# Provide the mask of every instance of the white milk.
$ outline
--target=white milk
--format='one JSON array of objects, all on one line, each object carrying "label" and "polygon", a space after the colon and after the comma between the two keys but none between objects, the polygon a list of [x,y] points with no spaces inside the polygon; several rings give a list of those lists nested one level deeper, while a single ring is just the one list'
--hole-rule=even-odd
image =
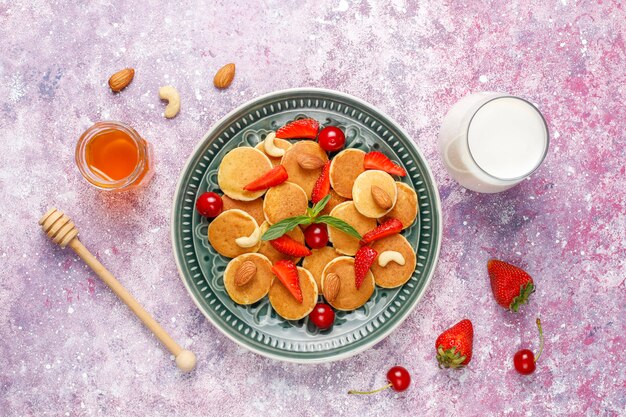
[{"label": "white milk", "polygon": [[534,106],[524,100],[499,93],[484,92],[468,95],[455,104],[445,116],[440,130],[439,139],[440,154],[451,176],[463,186],[475,191],[489,193],[499,192],[514,186],[534,171],[541,163],[547,151],[549,141],[547,127],[541,114]]}]

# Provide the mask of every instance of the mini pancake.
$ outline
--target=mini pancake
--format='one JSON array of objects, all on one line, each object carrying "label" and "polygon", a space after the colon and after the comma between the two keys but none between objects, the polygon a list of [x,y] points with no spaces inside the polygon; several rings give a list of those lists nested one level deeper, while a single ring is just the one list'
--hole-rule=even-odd
[{"label": "mini pancake", "polygon": [[261,244],[261,241],[253,247],[247,248],[240,247],[234,240],[240,237],[250,236],[258,226],[254,218],[244,211],[237,209],[233,209],[221,212],[208,226],[208,239],[213,248],[220,254],[229,258],[233,258],[245,253],[257,252]]},{"label": "mini pancake", "polygon": [[318,289],[314,279],[310,272],[304,268],[298,267],[299,282],[303,297],[303,302],[299,303],[277,277],[275,278],[271,286],[268,294],[270,302],[274,310],[282,317],[287,320],[298,320],[307,316],[314,308],[318,298]]},{"label": "mini pancake", "polygon": [[403,229],[410,227],[414,222],[418,212],[418,204],[417,195],[414,189],[410,186],[401,182],[396,182],[398,193],[398,197],[396,203],[390,212],[378,220],[381,223],[391,218],[397,218],[403,225]]},{"label": "mini pancake", "polygon": [[268,223],[273,224],[278,222],[283,219],[295,216],[305,215],[308,207],[308,199],[305,192],[299,185],[289,182],[285,182],[277,186],[272,187],[268,190],[263,201],[263,206],[264,216]]},{"label": "mini pancake", "polygon": [[365,152],[357,149],[345,149],[336,155],[332,160],[329,173],[332,188],[341,196],[352,200],[352,190],[355,179],[364,171],[364,160]]},{"label": "mini pancake", "polygon": [[332,260],[340,256],[341,256],[332,246],[326,246],[319,249],[312,249],[312,255],[305,257],[303,261],[303,267],[310,271],[314,278],[319,289],[321,289],[322,273],[326,265]]},{"label": "mini pancake", "polygon": [[256,220],[259,225],[263,223],[265,219],[263,211],[263,199],[259,198],[251,201],[245,201],[235,200],[231,198],[226,195],[222,195],[223,207],[224,211],[232,209],[238,209],[243,211],[249,214]]},{"label": "mini pancake", "polygon": [[[269,241],[262,241],[260,246],[257,252],[264,255],[273,263],[274,263],[280,260],[285,259],[291,260],[297,264],[301,258],[295,258],[281,253],[274,248]],[[305,239],[304,235],[302,231],[298,226],[285,234],[300,243],[305,245]],[[270,225],[266,221],[261,224],[261,236],[266,232]]]},{"label": "mini pancake", "polygon": [[331,196],[328,202],[324,208],[321,212],[321,214],[328,215],[329,215],[332,210],[335,207],[341,203],[342,203],[348,200],[347,199],[343,197],[342,197],[335,191],[331,188],[330,193],[329,193]]},{"label": "mini pancake", "polygon": [[289,181],[302,187],[306,193],[307,197],[310,201],[313,188],[322,171],[322,168],[307,170],[303,169],[298,163],[297,158],[298,154],[310,154],[321,158],[324,162],[328,161],[328,157],[325,151],[321,148],[317,142],[306,140],[295,142],[285,153],[282,160],[282,164],[287,170],[289,177]]},{"label": "mini pancake", "polygon": [[218,169],[218,184],[220,189],[227,195],[235,200],[250,201],[260,197],[265,193],[265,190],[253,191],[245,191],[243,187],[262,176],[272,168],[272,164],[268,157],[262,152],[252,147],[240,147],[232,150],[225,155]]},{"label": "mini pancake", "polygon": [[341,256],[329,262],[323,271],[322,286],[323,287],[325,278],[328,274],[333,273],[338,274],[340,282],[339,291],[334,301],[326,300],[331,306],[338,310],[349,311],[357,309],[366,303],[371,297],[374,291],[375,284],[373,275],[371,271],[368,272],[360,288],[357,291],[355,280],[354,258],[345,256]]},{"label": "mini pancake", "polygon": [[[378,218],[386,214],[392,209],[396,202],[397,198],[397,192],[396,183],[392,177],[386,172],[378,170],[367,170],[359,175],[356,179],[353,186],[352,193],[356,209],[365,216],[373,218]],[[381,208],[375,201],[372,194],[372,186],[380,187],[390,197],[392,204],[391,208],[385,209]]]},{"label": "mini pancake", "polygon": [[416,267],[416,256],[414,250],[404,236],[397,234],[376,241],[372,243],[371,247],[378,252],[379,255],[386,251],[395,251],[401,253],[405,260],[405,265],[400,265],[393,261],[389,262],[384,268],[380,266],[377,258],[371,267],[377,285],[384,288],[394,288],[402,285],[410,279]]},{"label": "mini pancake", "polygon": [[[259,150],[265,154],[270,160],[273,166],[276,166],[281,164],[282,157],[274,157],[265,153],[264,140],[254,147]],[[286,140],[277,138],[274,138],[274,145],[279,148],[286,150],[290,148],[292,144]]]},{"label": "mini pancake", "polygon": [[[230,261],[224,272],[224,285],[227,292],[234,302],[245,305],[255,303],[267,295],[275,275],[271,271],[272,265],[268,258],[260,254],[254,253],[240,255]],[[235,286],[235,277],[239,268],[245,261],[250,261],[254,263],[257,269],[256,273],[250,281],[242,286]]]},{"label": "mini pancake", "polygon": [[[362,235],[375,228],[377,224],[375,219],[369,218],[359,213],[355,207],[354,202],[348,201],[338,205],[332,210],[330,215],[345,221],[358,231]],[[334,246],[337,252],[347,255],[355,255],[360,247],[358,239],[329,226],[328,228],[329,240]]]}]

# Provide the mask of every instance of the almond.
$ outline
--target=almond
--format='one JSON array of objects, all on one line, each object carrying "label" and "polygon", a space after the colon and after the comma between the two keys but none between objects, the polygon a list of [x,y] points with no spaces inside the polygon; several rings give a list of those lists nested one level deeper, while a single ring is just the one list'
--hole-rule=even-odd
[{"label": "almond", "polygon": [[239,287],[247,284],[255,275],[257,271],[257,268],[253,261],[247,261],[243,262],[237,271],[235,275],[234,281],[235,285]]},{"label": "almond", "polygon": [[339,292],[340,286],[340,279],[338,275],[334,273],[330,273],[325,277],[324,281],[323,296],[330,302],[335,300]]},{"label": "almond", "polygon": [[130,84],[134,77],[134,68],[127,68],[117,72],[110,77],[108,82],[110,87],[113,92],[118,92],[125,88]]},{"label": "almond", "polygon": [[300,166],[301,167],[306,170],[311,170],[318,169],[324,166],[325,162],[320,158],[314,155],[304,153],[297,155],[297,161]]},{"label": "almond", "polygon": [[229,63],[218,70],[214,77],[214,86],[220,89],[224,89],[228,87],[232,82],[235,75],[235,63]]},{"label": "almond", "polygon": [[371,187],[371,193],[374,200],[377,205],[381,208],[385,210],[390,209],[393,204],[391,199],[389,195],[386,191],[379,187],[375,185]]}]

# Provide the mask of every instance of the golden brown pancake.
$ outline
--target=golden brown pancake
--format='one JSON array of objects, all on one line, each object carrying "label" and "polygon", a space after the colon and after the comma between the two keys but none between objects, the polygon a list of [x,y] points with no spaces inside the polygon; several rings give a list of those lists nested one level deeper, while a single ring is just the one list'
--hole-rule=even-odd
[{"label": "golden brown pancake", "polygon": [[395,205],[391,211],[381,218],[379,220],[381,223],[391,218],[397,218],[403,225],[403,229],[410,227],[414,222],[418,212],[418,204],[417,195],[414,189],[410,186],[401,182],[397,182],[398,197]]},{"label": "golden brown pancake", "polygon": [[306,214],[306,210],[308,207],[308,199],[303,189],[297,184],[290,182],[285,182],[277,186],[272,187],[268,190],[263,201],[263,208],[265,219],[271,224],[276,223],[283,219]]},{"label": "golden brown pancake", "polygon": [[259,198],[251,201],[245,201],[235,200],[231,198],[226,195],[222,195],[223,205],[223,210],[238,209],[243,211],[249,214],[256,220],[259,225],[263,223],[265,219],[263,211],[263,199]]},{"label": "golden brown pancake", "polygon": [[[345,221],[358,231],[362,235],[363,235],[376,227],[376,220],[364,216],[357,211],[352,201],[348,201],[338,205],[332,210],[330,215]],[[328,227],[329,240],[338,252],[347,255],[355,255],[360,246],[359,239],[353,237],[332,227]]]},{"label": "golden brown pancake", "polygon": [[319,289],[321,289],[322,273],[326,265],[332,260],[340,256],[341,256],[332,246],[326,246],[319,249],[312,249],[312,255],[305,257],[303,261],[303,267],[310,271],[314,278]]},{"label": "golden brown pancake", "polygon": [[[262,241],[260,246],[257,252],[264,255],[273,263],[283,259],[293,260],[297,265],[301,258],[295,258],[281,253],[274,248],[269,241]],[[305,242],[305,238],[303,233],[300,228],[297,227],[290,231],[285,234],[303,245]],[[261,224],[261,235],[266,232],[269,227],[269,225],[266,221]]]},{"label": "golden brown pancake", "polygon": [[377,258],[371,267],[377,285],[384,288],[394,288],[402,285],[410,279],[415,269],[416,263],[416,256],[414,250],[406,239],[401,235],[397,234],[376,241],[372,243],[371,247],[378,252],[379,256],[386,251],[395,251],[401,253],[405,261],[405,265],[400,265],[393,261],[389,262],[384,268],[380,266]]},{"label": "golden brown pancake", "polygon": [[352,190],[355,179],[364,171],[364,160],[365,152],[357,149],[346,149],[336,155],[331,161],[330,174],[331,187],[341,196],[352,200]]},{"label": "golden brown pancake", "polygon": [[306,140],[295,142],[285,153],[282,160],[282,164],[287,170],[289,177],[288,181],[300,185],[305,191],[308,200],[310,201],[313,187],[322,172],[322,168],[307,170],[299,166],[297,159],[297,155],[302,154],[309,154],[321,158],[324,162],[328,161],[328,157],[325,151],[321,148],[317,142]]},{"label": "golden brown pancake", "polygon": [[[224,285],[227,292],[233,301],[239,304],[252,304],[263,298],[268,292],[275,275],[271,271],[272,266],[271,262],[263,255],[255,253],[250,253],[238,256],[230,261],[224,272]],[[256,273],[249,282],[242,286],[235,285],[235,277],[238,270],[245,261],[250,261],[254,263],[256,267]]]},{"label": "golden brown pancake", "polygon": [[234,241],[240,237],[250,236],[258,226],[254,218],[244,211],[236,209],[232,209],[223,212],[214,219],[208,226],[208,238],[209,242],[216,251],[222,255],[230,258],[234,258],[245,253],[257,252],[261,242],[252,247],[248,248],[241,247]]},{"label": "golden brown pancake", "polygon": [[269,290],[269,299],[272,306],[276,313],[287,320],[298,320],[308,315],[313,310],[318,298],[318,288],[310,272],[302,267],[298,267],[299,282],[303,297],[303,302],[299,303],[277,277],[275,278]]},{"label": "golden brown pancake", "polygon": [[[373,218],[378,218],[389,212],[395,204],[397,197],[396,183],[391,175],[383,171],[377,170],[367,170],[359,175],[356,179],[353,186],[352,193],[355,205],[358,211],[365,216]],[[372,187],[376,186],[383,190],[391,200],[392,204],[390,208],[384,209],[377,204],[374,199],[372,193]]]},{"label": "golden brown pancake", "polygon": [[218,169],[218,184],[221,190],[232,199],[246,201],[250,201],[260,197],[265,193],[265,190],[253,191],[245,191],[243,187],[262,176],[272,168],[272,164],[269,159],[263,152],[251,147],[240,147],[232,150],[225,155]]},{"label": "golden brown pancake", "polygon": [[[273,166],[281,165],[282,156],[278,157],[274,157],[265,153],[264,141],[262,141],[254,147],[259,150],[265,154],[271,161]],[[274,138],[274,145],[278,148],[286,150],[290,148],[292,144],[286,140],[277,138]]]},{"label": "golden brown pancake", "polygon": [[337,206],[337,205],[346,201],[347,201],[347,199],[343,197],[342,197],[335,191],[331,188],[330,193],[331,197],[328,202],[324,208],[321,212],[321,214],[329,215],[333,208]]},{"label": "golden brown pancake", "polygon": [[371,271],[368,272],[360,288],[357,290],[355,281],[354,258],[345,256],[341,256],[329,262],[323,271],[322,288],[324,288],[324,280],[329,273],[334,273],[338,275],[340,280],[339,292],[333,301],[325,300],[337,310],[350,311],[358,308],[365,304],[370,298],[374,291],[374,277]]}]

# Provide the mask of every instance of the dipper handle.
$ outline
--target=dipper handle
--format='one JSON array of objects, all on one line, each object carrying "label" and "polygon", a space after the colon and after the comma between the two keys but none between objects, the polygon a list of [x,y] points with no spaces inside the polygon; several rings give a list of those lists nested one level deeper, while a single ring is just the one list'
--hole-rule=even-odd
[{"label": "dipper handle", "polygon": [[176,363],[181,371],[188,372],[194,369],[196,362],[196,357],[191,351],[183,350],[180,346],[122,285],[97,259],[78,239],[78,231],[72,221],[62,212],[54,208],[46,212],[38,222],[49,238],[62,247],[70,246],[76,253],[111,289],[155,335],[159,340],[176,358]]}]

